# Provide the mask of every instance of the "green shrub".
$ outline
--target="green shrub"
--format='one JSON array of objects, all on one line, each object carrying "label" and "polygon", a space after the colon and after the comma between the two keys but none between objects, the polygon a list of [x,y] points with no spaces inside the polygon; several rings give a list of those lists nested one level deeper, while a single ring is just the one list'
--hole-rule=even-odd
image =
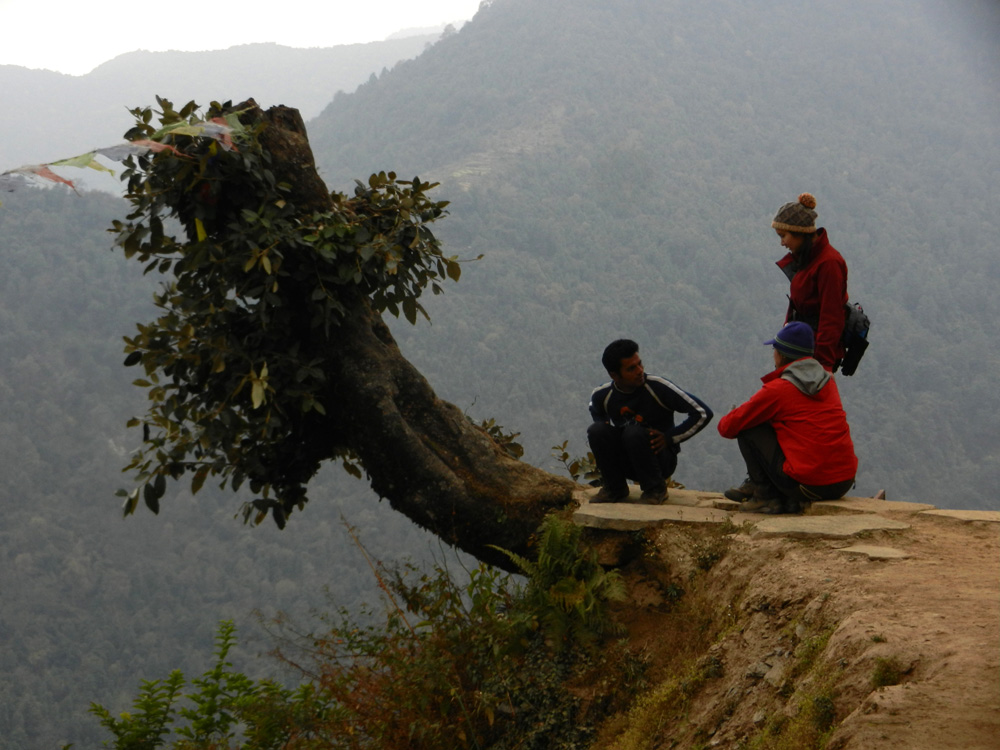
[{"label": "green shrub", "polygon": [[335,709],[309,684],[295,690],[287,689],[269,680],[255,681],[233,670],[226,657],[236,642],[235,627],[229,620],[220,623],[216,640],[215,665],[200,678],[192,680],[188,693],[181,694],[187,683],[182,673],[176,669],[164,680],[144,681],[133,703],[133,711],[122,713],[117,719],[102,705],[92,704],[90,710],[114,738],[104,744],[117,750],[155,750],[171,740],[173,747],[186,750],[239,747],[249,750],[269,750],[288,747],[307,747],[309,742],[322,739],[322,733],[315,730],[311,722],[300,720],[305,716],[325,716]]},{"label": "green shrub", "polygon": [[[117,750],[152,750],[170,743],[179,750],[240,747],[249,750],[328,748],[334,750],[414,750],[484,748],[495,750],[568,750],[589,745],[596,723],[643,673],[621,648],[594,649],[610,629],[606,603],[625,593],[619,575],[602,570],[592,553],[580,548],[578,527],[550,518],[539,530],[536,562],[508,553],[523,569],[528,581],[521,586],[510,576],[484,564],[467,571],[462,585],[441,565],[428,575],[406,565],[389,571],[369,559],[387,601],[385,620],[379,625],[359,626],[344,609],[327,624],[328,633],[298,637],[299,655],[278,654],[279,658],[300,669],[306,680],[295,690],[233,672],[226,656],[236,640],[232,623],[220,624],[215,666],[201,678],[192,681],[186,694],[183,674],[174,671],[167,680],[143,683],[132,712],[117,718],[100,705],[92,709],[112,735]],[[573,685],[587,685],[587,701],[582,700]]]}]

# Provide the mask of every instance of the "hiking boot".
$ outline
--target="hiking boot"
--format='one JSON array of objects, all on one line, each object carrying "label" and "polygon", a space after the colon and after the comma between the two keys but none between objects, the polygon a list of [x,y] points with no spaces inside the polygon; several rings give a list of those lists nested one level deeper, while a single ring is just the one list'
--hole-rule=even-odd
[{"label": "hiking boot", "polygon": [[751,498],[755,493],[759,485],[754,483],[748,476],[740,486],[727,489],[723,494],[729,500],[741,503]]},{"label": "hiking boot", "polygon": [[742,512],[765,512],[764,509],[769,507],[773,504],[782,502],[783,498],[773,486],[769,484],[755,484],[752,496],[741,503],[739,509]]},{"label": "hiking boot", "polygon": [[669,493],[665,485],[664,487],[654,490],[649,490],[643,491],[640,497],[636,502],[640,504],[656,505],[664,503],[667,499]]},{"label": "hiking boot", "polygon": [[596,494],[589,499],[589,503],[611,503],[620,502],[624,500],[629,496],[629,492],[627,488],[617,490],[613,490],[607,487],[602,487]]},{"label": "hiking boot", "polygon": [[759,512],[768,505],[773,501],[760,499],[755,499],[751,498],[741,503],[738,508],[739,512]]},{"label": "hiking boot", "polygon": [[786,498],[777,498],[772,500],[765,507],[761,508],[758,512],[769,515],[790,514],[797,514],[801,512],[801,508],[800,504],[797,500]]}]

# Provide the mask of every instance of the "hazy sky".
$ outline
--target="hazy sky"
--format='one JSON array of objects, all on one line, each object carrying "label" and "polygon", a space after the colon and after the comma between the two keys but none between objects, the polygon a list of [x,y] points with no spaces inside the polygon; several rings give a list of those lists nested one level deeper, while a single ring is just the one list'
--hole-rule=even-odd
[{"label": "hazy sky", "polygon": [[233,3],[164,3],[147,5],[125,0],[0,0],[0,64],[11,64],[81,75],[120,54],[141,49],[151,51],[180,50],[188,51],[223,49],[236,45],[257,42],[273,42],[294,47],[322,47],[381,40],[402,29],[428,27],[469,20],[478,10],[480,0],[254,0]]}]

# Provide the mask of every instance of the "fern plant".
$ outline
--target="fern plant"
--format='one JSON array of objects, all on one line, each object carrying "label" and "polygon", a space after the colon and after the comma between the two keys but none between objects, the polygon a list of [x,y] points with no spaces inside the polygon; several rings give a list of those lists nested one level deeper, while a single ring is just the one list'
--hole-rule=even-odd
[{"label": "fern plant", "polygon": [[539,529],[537,559],[533,561],[507,550],[497,548],[510,558],[529,581],[524,596],[527,610],[536,620],[537,626],[549,643],[559,652],[572,645],[589,647],[606,632],[611,622],[607,606],[608,602],[624,600],[626,593],[624,584],[617,570],[606,571],[599,563],[595,551],[581,549],[580,538],[582,530],[578,525],[549,515]]}]

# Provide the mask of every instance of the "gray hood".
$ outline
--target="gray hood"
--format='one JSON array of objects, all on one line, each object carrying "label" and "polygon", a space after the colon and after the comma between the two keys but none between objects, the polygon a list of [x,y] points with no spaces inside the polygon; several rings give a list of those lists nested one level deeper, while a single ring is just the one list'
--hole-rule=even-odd
[{"label": "gray hood", "polygon": [[781,378],[790,382],[794,385],[803,393],[810,396],[814,396],[831,380],[831,374],[823,368],[821,364],[814,358],[808,357],[793,362],[782,371]]}]

